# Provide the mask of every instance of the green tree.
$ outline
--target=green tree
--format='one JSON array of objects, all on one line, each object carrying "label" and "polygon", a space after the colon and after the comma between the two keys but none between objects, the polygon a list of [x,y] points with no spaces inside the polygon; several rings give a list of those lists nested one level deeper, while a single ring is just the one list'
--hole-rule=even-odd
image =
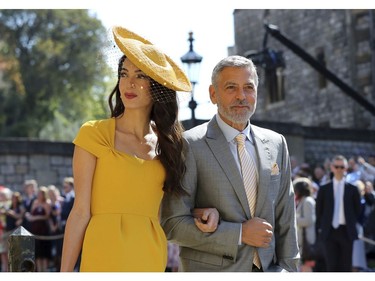
[{"label": "green tree", "polygon": [[100,20],[91,15],[89,10],[0,10],[0,136],[7,137],[26,137],[65,140],[71,140],[82,122],[92,118],[99,118],[107,115],[106,97],[109,91],[107,85],[110,71],[103,56],[103,49],[108,44],[107,33]]}]

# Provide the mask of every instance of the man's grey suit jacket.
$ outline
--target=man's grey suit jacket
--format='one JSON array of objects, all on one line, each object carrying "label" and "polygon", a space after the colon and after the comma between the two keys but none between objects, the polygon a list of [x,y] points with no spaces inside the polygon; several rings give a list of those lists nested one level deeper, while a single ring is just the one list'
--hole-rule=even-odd
[{"label": "man's grey suit jacket", "polygon": [[[161,208],[161,220],[162,226],[169,240],[180,245],[180,271],[251,271],[254,248],[239,242],[241,223],[251,218],[248,204],[241,175],[225,138],[214,117],[210,122],[198,126],[184,133],[186,144],[186,163],[187,169],[183,181],[184,187],[190,196],[177,197],[173,195],[165,194]],[[274,227],[274,234],[270,247],[258,249],[264,271],[297,271],[299,256],[297,243],[294,194],[291,182],[290,163],[286,141],[282,135],[272,131],[251,125],[251,130],[254,137],[259,166],[259,186],[255,216],[266,220]],[[203,233],[195,225],[191,212],[193,208],[214,207],[218,209],[222,220],[215,233]]]}]

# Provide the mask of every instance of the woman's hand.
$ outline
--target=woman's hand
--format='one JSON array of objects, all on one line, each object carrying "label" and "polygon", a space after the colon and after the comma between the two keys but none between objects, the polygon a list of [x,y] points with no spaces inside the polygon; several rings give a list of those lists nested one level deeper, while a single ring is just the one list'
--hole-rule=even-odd
[{"label": "woman's hand", "polygon": [[215,208],[194,208],[193,213],[195,224],[202,232],[210,233],[215,231],[217,228],[220,222],[220,216],[218,210]]}]

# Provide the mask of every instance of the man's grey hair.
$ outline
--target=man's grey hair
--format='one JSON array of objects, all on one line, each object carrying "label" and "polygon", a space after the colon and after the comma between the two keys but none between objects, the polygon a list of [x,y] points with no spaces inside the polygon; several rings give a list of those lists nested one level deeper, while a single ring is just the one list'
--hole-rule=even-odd
[{"label": "man's grey hair", "polygon": [[215,87],[216,87],[217,81],[217,77],[222,70],[227,67],[242,67],[249,68],[251,72],[254,77],[255,85],[257,88],[259,81],[259,80],[257,72],[256,67],[253,62],[249,59],[245,57],[237,55],[233,55],[235,56],[229,56],[223,59],[214,67],[211,78],[211,84]]},{"label": "man's grey hair", "polygon": [[335,155],[332,159],[332,163],[335,161],[343,161],[346,168],[348,165],[348,161],[346,157],[342,155]]}]

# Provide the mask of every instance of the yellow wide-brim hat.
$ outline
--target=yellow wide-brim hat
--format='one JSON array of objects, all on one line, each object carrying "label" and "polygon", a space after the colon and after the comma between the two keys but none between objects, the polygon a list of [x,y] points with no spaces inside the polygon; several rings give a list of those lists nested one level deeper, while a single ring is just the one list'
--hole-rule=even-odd
[{"label": "yellow wide-brim hat", "polygon": [[135,33],[116,25],[112,30],[116,44],[129,60],[147,75],[162,85],[172,90],[179,91],[190,92],[192,89],[191,83],[186,75],[174,61],[153,44]]}]

